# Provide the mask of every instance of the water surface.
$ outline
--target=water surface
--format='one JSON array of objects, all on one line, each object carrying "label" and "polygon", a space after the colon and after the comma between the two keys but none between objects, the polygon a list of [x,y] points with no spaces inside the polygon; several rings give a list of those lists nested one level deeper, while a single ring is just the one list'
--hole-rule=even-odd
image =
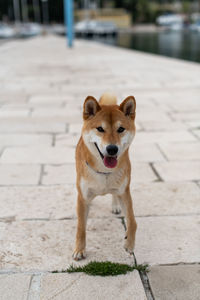
[{"label": "water surface", "polygon": [[95,38],[99,41],[109,44],[118,46],[137,50],[157,54],[182,59],[196,62],[200,62],[200,33],[186,31],[188,32],[180,31],[181,32],[163,31],[165,32],[137,33],[120,33],[117,37],[113,37]]}]

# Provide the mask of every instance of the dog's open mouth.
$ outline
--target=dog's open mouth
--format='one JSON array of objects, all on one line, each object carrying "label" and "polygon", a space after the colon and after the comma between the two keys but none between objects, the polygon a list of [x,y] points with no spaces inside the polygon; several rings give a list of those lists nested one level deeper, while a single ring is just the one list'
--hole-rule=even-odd
[{"label": "dog's open mouth", "polygon": [[107,156],[108,157],[105,156],[103,160],[104,164],[107,168],[112,168],[116,167],[117,163],[117,157],[113,157]]},{"label": "dog's open mouth", "polygon": [[112,168],[116,167],[117,163],[117,156],[104,156],[100,150],[99,149],[97,144],[95,143],[94,143],[103,161],[104,165],[108,168]]}]

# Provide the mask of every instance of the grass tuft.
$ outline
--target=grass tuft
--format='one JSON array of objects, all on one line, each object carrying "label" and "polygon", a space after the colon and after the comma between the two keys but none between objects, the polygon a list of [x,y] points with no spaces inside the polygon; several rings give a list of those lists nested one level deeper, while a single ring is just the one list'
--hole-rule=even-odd
[{"label": "grass tuft", "polygon": [[[86,265],[77,267],[72,264],[68,269],[60,271],[63,273],[68,273],[83,272],[89,275],[96,276],[114,276],[123,274],[127,274],[127,272],[130,272],[134,270],[137,270],[141,272],[148,272],[148,265],[139,265],[129,266],[131,265],[117,263],[113,263],[109,261],[102,262],[92,261]],[[59,273],[59,271],[54,271],[51,273]]]}]

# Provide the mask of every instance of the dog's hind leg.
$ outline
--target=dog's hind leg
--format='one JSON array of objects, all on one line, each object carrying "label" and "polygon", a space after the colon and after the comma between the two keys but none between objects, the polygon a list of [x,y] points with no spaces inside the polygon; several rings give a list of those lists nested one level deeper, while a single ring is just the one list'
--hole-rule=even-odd
[{"label": "dog's hind leg", "polygon": [[112,213],[115,214],[120,214],[121,212],[121,207],[118,196],[116,195],[112,195]]}]

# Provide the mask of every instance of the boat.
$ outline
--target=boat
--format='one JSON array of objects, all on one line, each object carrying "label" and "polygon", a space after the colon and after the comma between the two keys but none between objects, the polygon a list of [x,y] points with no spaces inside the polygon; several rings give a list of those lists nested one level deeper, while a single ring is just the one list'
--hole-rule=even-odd
[{"label": "boat", "polygon": [[182,15],[174,14],[165,14],[160,16],[156,19],[156,23],[160,26],[163,27],[168,30],[175,31],[180,31],[184,29],[184,19]]},{"label": "boat", "polygon": [[41,34],[41,26],[39,24],[35,23],[26,23],[22,24],[19,28],[19,37],[26,38],[36,36],[40,34]]},{"label": "boat", "polygon": [[14,38],[16,34],[14,29],[10,26],[6,24],[2,23],[0,25],[0,37],[1,39]]},{"label": "boat", "polygon": [[116,35],[118,31],[116,25],[112,22],[107,22],[92,20],[83,20],[85,21],[81,21],[75,24],[75,32],[77,36],[89,36],[100,35],[98,36]]},{"label": "boat", "polygon": [[192,31],[200,33],[200,20],[190,25],[189,29]]},{"label": "boat", "polygon": [[66,27],[64,25],[60,24],[56,24],[51,26],[51,31],[53,34],[60,35],[65,35],[66,33]]}]

